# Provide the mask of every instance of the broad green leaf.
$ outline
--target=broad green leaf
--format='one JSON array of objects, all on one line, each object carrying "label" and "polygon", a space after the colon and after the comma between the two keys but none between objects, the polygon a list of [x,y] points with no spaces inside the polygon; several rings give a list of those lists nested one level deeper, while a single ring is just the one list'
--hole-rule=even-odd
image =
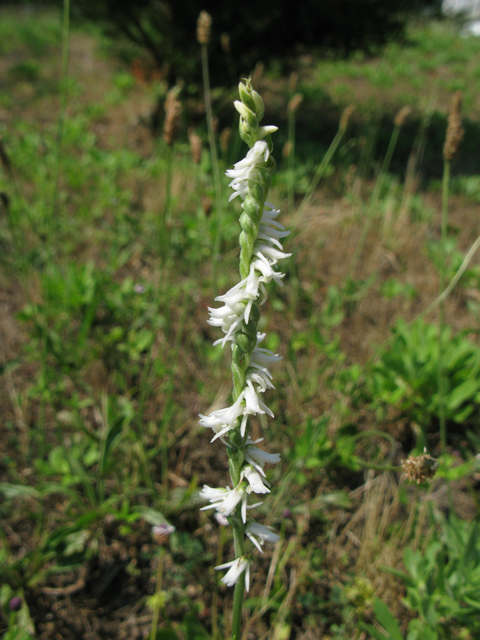
[{"label": "broad green leaf", "polygon": [[447,399],[447,408],[452,411],[468,400],[472,401],[478,391],[480,383],[477,379],[468,379],[453,390]]},{"label": "broad green leaf", "polygon": [[374,607],[375,614],[380,624],[382,625],[389,635],[389,639],[394,640],[405,640],[401,632],[400,627],[395,617],[390,612],[388,608],[384,602],[378,598],[375,598]]}]

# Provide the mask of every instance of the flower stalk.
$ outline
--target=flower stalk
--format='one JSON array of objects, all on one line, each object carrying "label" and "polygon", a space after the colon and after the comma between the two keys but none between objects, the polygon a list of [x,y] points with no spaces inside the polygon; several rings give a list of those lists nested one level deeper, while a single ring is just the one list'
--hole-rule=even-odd
[{"label": "flower stalk", "polygon": [[280,538],[271,529],[257,523],[247,514],[261,503],[249,504],[251,493],[263,495],[270,492],[270,485],[265,478],[264,465],[280,462],[280,454],[269,454],[256,446],[262,439],[254,441],[250,438],[252,415],[267,414],[273,418],[273,414],[262,398],[263,393],[274,388],[269,367],[281,358],[262,346],[266,334],[259,332],[260,307],[267,297],[265,285],[273,280],[281,286],[284,275],[274,268],[279,260],[290,256],[283,252],[281,241],[288,233],[276,219],[279,213],[267,200],[271,178],[275,165],[272,155],[271,135],[277,128],[273,126],[261,126],[260,122],[264,114],[264,106],[260,95],[252,88],[250,79],[239,85],[240,100],[234,102],[240,117],[240,137],[250,148],[245,158],[227,172],[233,192],[228,201],[240,196],[242,211],[240,218],[240,282],[225,294],[215,298],[224,305],[218,309],[210,308],[209,325],[220,327],[225,336],[215,342],[223,347],[230,342],[232,357],[233,405],[213,412],[208,416],[200,415],[200,425],[213,430],[212,442],[219,438],[227,449],[232,487],[220,488],[202,487],[201,496],[210,503],[202,509],[213,509],[226,518],[233,531],[235,559],[215,568],[229,570],[221,580],[229,586],[235,586],[233,608],[232,639],[240,639],[243,596],[245,589],[249,591],[252,560],[245,543],[250,541],[261,552],[264,542],[276,543]]}]

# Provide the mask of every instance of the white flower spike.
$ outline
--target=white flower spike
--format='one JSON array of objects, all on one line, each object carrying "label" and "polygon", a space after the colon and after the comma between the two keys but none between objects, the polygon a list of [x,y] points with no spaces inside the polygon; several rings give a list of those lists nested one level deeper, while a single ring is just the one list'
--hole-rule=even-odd
[{"label": "white flower spike", "polygon": [[230,406],[211,412],[208,416],[200,415],[200,425],[213,431],[212,441],[219,440],[226,445],[233,489],[204,486],[200,493],[201,497],[210,503],[201,510],[215,509],[219,525],[231,525],[237,558],[215,568],[228,570],[222,580],[228,586],[235,585],[233,637],[241,637],[240,628],[242,599],[236,590],[250,587],[251,560],[243,548],[248,540],[261,552],[265,542],[276,543],[280,537],[270,528],[254,522],[247,522],[247,511],[256,507],[262,503],[247,504],[251,494],[264,495],[272,492],[264,469],[266,465],[280,463],[280,455],[268,453],[256,446],[262,439],[251,440],[251,418],[261,415],[273,417],[273,413],[264,400],[264,394],[275,388],[269,367],[281,360],[280,356],[261,346],[266,334],[258,331],[260,308],[267,300],[267,287],[272,281],[282,287],[286,275],[277,270],[278,262],[292,255],[283,251],[282,241],[289,233],[277,219],[280,213],[267,199],[271,177],[275,164],[272,154],[271,134],[277,129],[273,126],[259,126],[264,112],[263,101],[248,81],[239,85],[240,100],[234,103],[240,115],[240,137],[250,146],[245,158],[226,171],[233,191],[228,201],[239,198],[242,213],[240,217],[240,281],[215,300],[222,305],[217,308],[209,308],[209,325],[220,328],[224,335],[213,344],[224,346],[230,342],[232,351],[233,398]]}]

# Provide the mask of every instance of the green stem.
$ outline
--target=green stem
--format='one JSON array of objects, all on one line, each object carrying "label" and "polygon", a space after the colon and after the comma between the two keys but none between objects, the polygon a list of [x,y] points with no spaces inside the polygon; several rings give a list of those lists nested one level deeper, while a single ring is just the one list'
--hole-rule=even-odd
[{"label": "green stem", "polygon": [[220,177],[216,146],[213,129],[213,116],[211,98],[208,61],[208,49],[206,44],[201,44],[202,60],[202,71],[204,87],[205,106],[207,117],[207,124],[212,166],[214,178],[216,201],[216,230],[214,244],[214,249],[212,259],[213,284],[216,288],[216,279],[218,256],[220,251],[221,237],[222,202]]},{"label": "green stem", "polygon": [[[245,571],[240,576],[235,586],[233,605],[232,628],[232,640],[240,640],[241,634],[241,624],[243,601],[245,586]],[[244,555],[244,525],[239,515],[240,507],[237,507],[237,521],[233,526],[234,545],[235,557],[237,559]]]},{"label": "green stem", "polygon": [[295,184],[294,169],[295,137],[295,112],[293,109],[289,109],[288,116],[288,137],[290,144],[288,159],[288,172],[289,176],[288,183],[288,210],[289,214],[292,214],[294,209],[294,188]]},{"label": "green stem", "polygon": [[156,590],[155,594],[156,598],[154,602],[154,607],[152,625],[150,636],[150,640],[155,640],[158,623],[160,608],[160,595],[162,587],[163,575],[163,563],[165,551],[164,547],[161,547],[159,553],[158,567],[157,571],[156,586]]},{"label": "green stem", "polygon": [[445,159],[444,166],[442,192],[442,209],[441,232],[441,264],[439,284],[440,301],[439,306],[439,329],[438,352],[438,383],[439,405],[440,437],[442,453],[446,452],[447,438],[445,413],[444,392],[443,359],[443,353],[442,338],[445,321],[444,316],[444,303],[441,294],[445,287],[446,273],[446,245],[448,225],[448,197],[449,191],[450,161]]},{"label": "green stem", "polygon": [[170,222],[171,196],[171,181],[172,175],[173,153],[173,145],[167,145],[167,156],[166,161],[167,165],[166,170],[166,192],[165,205],[163,211],[163,215],[161,219],[161,230],[160,235],[161,249],[161,253],[165,261],[168,257],[169,251],[169,240],[168,242],[169,235],[167,232],[167,228]]}]

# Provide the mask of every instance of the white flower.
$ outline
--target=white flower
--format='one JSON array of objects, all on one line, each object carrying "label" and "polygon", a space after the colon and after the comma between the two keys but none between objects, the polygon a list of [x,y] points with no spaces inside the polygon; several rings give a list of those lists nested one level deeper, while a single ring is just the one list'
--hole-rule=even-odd
[{"label": "white flower", "polygon": [[[238,418],[242,417],[240,425],[240,431],[243,438],[245,434],[247,421],[250,415],[265,414],[274,417],[273,413],[263,401],[258,397],[257,393],[265,390],[263,387],[265,372],[261,371],[257,374],[253,373],[246,377],[246,386],[239,396],[234,404],[230,407],[214,411],[208,416],[200,415],[200,424],[206,428],[210,428],[217,434],[213,437],[212,442],[236,427]],[[257,382],[258,386],[256,392],[252,382]]]},{"label": "white flower", "polygon": [[259,346],[265,338],[265,333],[257,333],[257,340],[256,345],[251,355],[246,377],[246,381],[256,382],[258,386],[257,388],[257,392],[265,392],[267,388],[275,388],[272,382],[271,383],[272,377],[267,365],[274,364],[282,359],[278,354],[274,354],[269,350]]},{"label": "white flower", "polygon": [[242,469],[241,476],[247,479],[249,486],[247,490],[250,494],[252,492],[262,494],[266,493],[270,493],[270,489],[265,485],[258,471],[252,466],[247,466]]},{"label": "white flower", "polygon": [[233,179],[228,186],[234,188],[234,192],[229,198],[229,202],[239,195],[245,200],[248,190],[248,181],[260,181],[255,171],[259,164],[263,164],[267,161],[270,154],[267,142],[263,140],[258,140],[255,144],[248,152],[246,157],[242,160],[234,165],[234,169],[230,169],[226,171],[226,176]]},{"label": "white flower", "polygon": [[261,525],[257,523],[253,522],[249,522],[246,528],[245,533],[261,553],[263,551],[261,547],[265,542],[277,543],[280,539],[280,536],[272,531],[274,531],[272,527]]},{"label": "white flower", "polygon": [[257,238],[257,240],[262,240],[276,246],[281,250],[283,249],[279,239],[289,235],[291,231],[286,231],[281,223],[275,220],[280,212],[270,203],[265,203],[267,208],[264,211],[260,223]]},{"label": "white flower", "polygon": [[232,406],[212,412],[209,416],[200,415],[200,419],[199,423],[204,427],[212,429],[216,434],[212,440],[212,442],[226,433],[231,429],[235,428],[238,418],[243,415],[244,409],[244,393],[242,392]]},{"label": "white flower", "polygon": [[229,568],[229,570],[221,580],[228,586],[233,586],[238,580],[241,574],[245,571],[245,583],[246,591],[249,592],[250,582],[250,573],[251,561],[246,556],[242,556],[230,562],[215,567],[216,570],[220,570]]},{"label": "white flower", "polygon": [[263,470],[265,464],[276,464],[281,461],[280,454],[271,454],[253,445],[258,442],[258,440],[254,442],[248,438],[245,453],[245,460],[250,464],[265,477],[265,474]]},{"label": "white flower", "polygon": [[206,485],[203,488],[200,492],[200,496],[205,499],[209,500],[212,504],[202,508],[199,510],[206,510],[214,508],[220,513],[227,517],[233,513],[240,502],[242,503],[241,509],[242,519],[245,524],[246,520],[246,508],[252,508],[259,505],[257,504],[247,507],[247,489],[245,483],[240,483],[235,489],[231,490],[227,487],[226,489],[218,488],[212,488]]}]

